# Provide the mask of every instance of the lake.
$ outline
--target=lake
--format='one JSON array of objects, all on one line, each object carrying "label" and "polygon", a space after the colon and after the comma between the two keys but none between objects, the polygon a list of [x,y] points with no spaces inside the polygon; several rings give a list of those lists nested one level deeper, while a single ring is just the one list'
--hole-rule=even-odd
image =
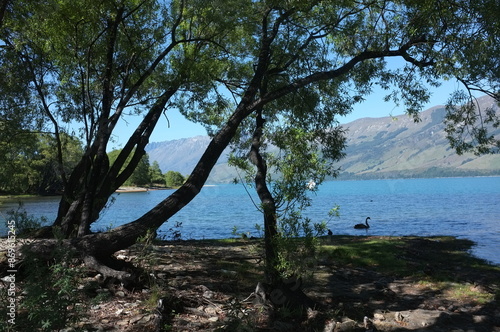
[{"label": "lake", "polygon": [[[313,205],[302,213],[314,221],[326,221],[334,234],[403,236],[410,235],[428,236],[437,235],[450,235],[475,241],[477,245],[473,249],[473,254],[500,265],[500,177],[408,179],[351,181],[333,181],[325,182],[316,193],[312,193]],[[249,195],[241,184],[224,184],[204,187],[200,194],[188,205],[160,228],[159,234],[167,239],[172,237],[174,231],[180,232],[182,239],[224,238],[232,237],[233,227],[237,227],[238,233],[249,232],[251,236],[259,236],[254,224],[262,225],[262,217],[251,200],[258,201],[251,188]],[[100,220],[93,225],[93,230],[104,230],[138,218],[170,194],[170,190],[117,194],[113,195],[113,202],[101,215]],[[45,216],[51,219],[56,215],[58,197],[23,198],[24,207],[29,213],[38,217]],[[5,211],[16,208],[16,201],[6,200],[0,207],[2,219],[6,218]],[[370,230],[354,230],[354,224],[362,223],[367,216],[371,217]],[[330,218],[327,212],[336,205],[340,205],[340,217]],[[6,229],[3,224],[0,231],[4,234]]]}]

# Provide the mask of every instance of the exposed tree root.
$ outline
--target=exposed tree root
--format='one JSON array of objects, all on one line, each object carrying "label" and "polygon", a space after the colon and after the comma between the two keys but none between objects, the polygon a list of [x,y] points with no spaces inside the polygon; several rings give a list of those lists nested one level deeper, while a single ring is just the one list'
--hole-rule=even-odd
[{"label": "exposed tree root", "polygon": [[[16,269],[22,272],[24,269],[24,263],[27,257],[35,257],[42,263],[46,262],[51,263],[58,259],[55,253],[58,249],[65,253],[70,253],[70,258],[84,263],[86,267],[99,273],[106,279],[111,279],[119,282],[126,287],[131,285],[135,285],[139,278],[140,272],[138,268],[127,262],[115,259],[110,256],[97,257],[94,255],[80,250],[75,246],[71,240],[57,240],[53,239],[33,240],[26,239],[16,246],[15,250],[16,254]],[[7,259],[0,260],[0,275],[5,275],[7,271],[14,269],[8,263]]]},{"label": "exposed tree root", "polygon": [[133,282],[135,278],[134,274],[130,272],[126,271],[122,271],[116,270],[102,263],[93,256],[86,255],[83,257],[83,261],[87,267],[92,269],[102,274],[104,278],[113,278],[118,280],[124,284],[129,284]]}]

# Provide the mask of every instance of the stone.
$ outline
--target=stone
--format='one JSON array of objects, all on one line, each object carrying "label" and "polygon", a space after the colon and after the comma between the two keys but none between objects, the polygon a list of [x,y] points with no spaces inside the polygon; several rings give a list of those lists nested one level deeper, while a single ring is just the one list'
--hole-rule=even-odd
[{"label": "stone", "polygon": [[336,322],[334,321],[329,321],[325,326],[323,332],[333,332],[336,326]]},{"label": "stone", "polygon": [[204,311],[208,314],[212,315],[216,315],[217,313],[217,309],[213,306],[209,306],[205,308],[204,307]]},{"label": "stone", "polygon": [[336,331],[342,332],[349,331],[354,331],[354,330],[356,327],[356,323],[354,320],[348,319],[344,321],[336,324]]},{"label": "stone", "polygon": [[484,323],[488,321],[489,317],[485,315],[473,315],[472,318],[474,322],[474,323],[479,324]]},{"label": "stone", "polygon": [[395,317],[395,321],[398,322],[403,322],[405,318],[401,312],[396,312],[394,316]]},{"label": "stone", "polygon": [[147,323],[149,322],[154,318],[153,315],[147,315],[145,316],[140,319],[140,323]]},{"label": "stone", "polygon": [[203,297],[209,299],[213,298],[214,294],[212,291],[208,290],[209,291],[205,291],[203,294]]}]

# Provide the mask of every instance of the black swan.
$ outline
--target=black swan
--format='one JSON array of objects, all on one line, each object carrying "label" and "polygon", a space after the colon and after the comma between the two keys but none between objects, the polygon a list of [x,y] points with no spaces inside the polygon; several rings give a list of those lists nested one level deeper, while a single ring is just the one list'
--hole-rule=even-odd
[{"label": "black swan", "polygon": [[366,229],[370,228],[369,224],[368,223],[369,218],[371,221],[371,218],[369,217],[367,217],[365,221],[365,224],[357,224],[353,227],[356,229]]}]

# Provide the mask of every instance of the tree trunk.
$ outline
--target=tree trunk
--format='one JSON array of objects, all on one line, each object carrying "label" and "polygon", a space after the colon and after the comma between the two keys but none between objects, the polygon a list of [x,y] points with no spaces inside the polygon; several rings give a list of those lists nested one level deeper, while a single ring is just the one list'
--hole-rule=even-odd
[{"label": "tree trunk", "polygon": [[276,241],[278,236],[277,229],[277,217],[275,201],[267,185],[266,179],[267,175],[267,164],[260,152],[262,134],[264,127],[265,120],[262,116],[262,110],[258,110],[256,118],[256,127],[253,136],[251,149],[249,155],[250,160],[257,168],[257,172],[254,180],[256,186],[256,190],[262,205],[264,219],[265,265],[265,277],[267,284],[276,285],[280,279],[279,271],[276,268],[278,256],[277,250],[278,250]]},{"label": "tree trunk", "polygon": [[[58,215],[54,223],[65,238],[81,237],[90,233],[90,225],[98,219],[100,211],[104,208],[109,198],[119,186],[127,180],[145,153],[145,148],[166,104],[172,95],[177,91],[178,87],[174,86],[162,95],[146,115],[126,144],[122,151],[113,165],[109,165],[109,161],[106,151],[106,147],[110,137],[108,125],[104,124],[99,128],[98,135],[93,145],[89,147],[85,155],[73,171],[64,192],[59,205]],[[126,167],[127,158],[132,155]]]}]

